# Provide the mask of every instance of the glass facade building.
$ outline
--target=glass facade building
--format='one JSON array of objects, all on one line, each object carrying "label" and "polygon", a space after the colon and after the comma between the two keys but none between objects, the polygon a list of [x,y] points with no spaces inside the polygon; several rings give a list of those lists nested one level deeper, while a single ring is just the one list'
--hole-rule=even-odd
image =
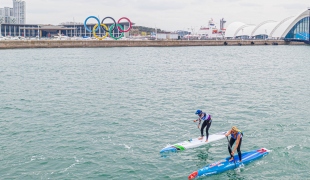
[{"label": "glass facade building", "polygon": [[[1,24],[0,22],[0,36],[13,36],[32,37],[36,37],[36,36],[49,38],[55,36],[59,35],[59,34],[71,37],[83,37],[85,36],[92,37],[94,36],[92,32],[88,32],[84,26],[84,24],[64,24],[56,26],[52,25],[29,24]],[[122,33],[117,29],[119,28],[115,28],[112,32],[113,37],[119,37]],[[105,31],[101,28],[96,33],[96,35],[101,37],[105,35]],[[122,22],[118,23],[121,24],[126,30],[129,26],[129,22]],[[97,24],[87,24],[88,29],[93,29],[93,27]],[[114,23],[106,23],[107,27],[109,28]],[[126,38],[127,37],[130,36],[128,32],[124,34]]]},{"label": "glass facade building", "polygon": [[288,33],[285,38],[287,40],[294,40],[309,41],[310,34],[309,36],[310,28],[310,16],[302,19],[293,26],[293,27]]},{"label": "glass facade building", "polygon": [[293,41],[301,41],[306,43],[310,43],[310,14],[310,8],[306,9],[308,10],[304,10],[295,16],[291,16],[283,19],[280,21],[268,20],[261,23],[257,25],[252,25],[240,22],[234,22],[230,24],[226,29],[225,38],[230,39],[236,39],[246,37],[250,39],[278,40]]}]

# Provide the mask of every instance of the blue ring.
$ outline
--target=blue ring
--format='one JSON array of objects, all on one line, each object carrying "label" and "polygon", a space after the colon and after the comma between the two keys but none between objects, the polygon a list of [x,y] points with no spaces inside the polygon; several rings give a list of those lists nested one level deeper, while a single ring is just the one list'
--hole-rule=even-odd
[{"label": "blue ring", "polygon": [[88,28],[86,23],[88,19],[93,18],[97,20],[98,22],[98,28],[97,26],[96,31],[98,31],[100,27],[100,21],[97,17],[93,16],[89,16],[89,18],[88,16],[84,22],[84,26],[85,28],[88,32],[92,32],[92,30]]}]

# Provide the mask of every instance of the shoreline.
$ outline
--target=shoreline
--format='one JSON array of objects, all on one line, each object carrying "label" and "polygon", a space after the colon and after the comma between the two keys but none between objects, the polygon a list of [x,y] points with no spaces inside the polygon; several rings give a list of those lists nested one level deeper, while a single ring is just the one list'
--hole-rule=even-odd
[{"label": "shoreline", "polygon": [[140,40],[104,40],[101,41],[97,40],[5,40],[0,42],[0,49],[38,48],[85,48],[108,47],[171,47],[194,46],[246,46],[269,45],[307,45],[302,42],[287,42],[283,40]]}]

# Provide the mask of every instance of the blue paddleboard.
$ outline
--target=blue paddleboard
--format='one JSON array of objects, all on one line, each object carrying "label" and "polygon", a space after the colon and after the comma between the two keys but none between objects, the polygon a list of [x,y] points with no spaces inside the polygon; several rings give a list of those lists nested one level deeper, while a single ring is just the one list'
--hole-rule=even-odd
[{"label": "blue paddleboard", "polygon": [[190,174],[188,177],[189,180],[192,180],[198,177],[214,175],[228,170],[234,169],[242,164],[245,165],[249,163],[265,156],[270,152],[269,150],[265,148],[261,148],[261,149],[244,152],[242,154],[242,162],[239,162],[239,158],[237,153],[237,155],[234,155],[235,162],[234,164],[234,161],[230,161],[228,160],[232,157],[228,157],[224,159],[213,163],[206,166],[201,169]]}]

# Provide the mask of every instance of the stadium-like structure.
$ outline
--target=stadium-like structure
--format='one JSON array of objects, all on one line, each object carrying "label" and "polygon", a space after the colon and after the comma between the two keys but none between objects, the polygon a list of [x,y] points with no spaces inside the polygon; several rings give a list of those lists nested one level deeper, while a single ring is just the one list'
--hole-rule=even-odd
[{"label": "stadium-like structure", "polygon": [[226,29],[225,36],[226,39],[282,39],[286,41],[299,41],[309,43],[310,41],[310,8],[307,10],[302,12],[296,16],[287,17],[281,21],[277,21],[269,20],[262,22],[257,25],[247,24],[240,22],[234,22],[228,25]]}]

